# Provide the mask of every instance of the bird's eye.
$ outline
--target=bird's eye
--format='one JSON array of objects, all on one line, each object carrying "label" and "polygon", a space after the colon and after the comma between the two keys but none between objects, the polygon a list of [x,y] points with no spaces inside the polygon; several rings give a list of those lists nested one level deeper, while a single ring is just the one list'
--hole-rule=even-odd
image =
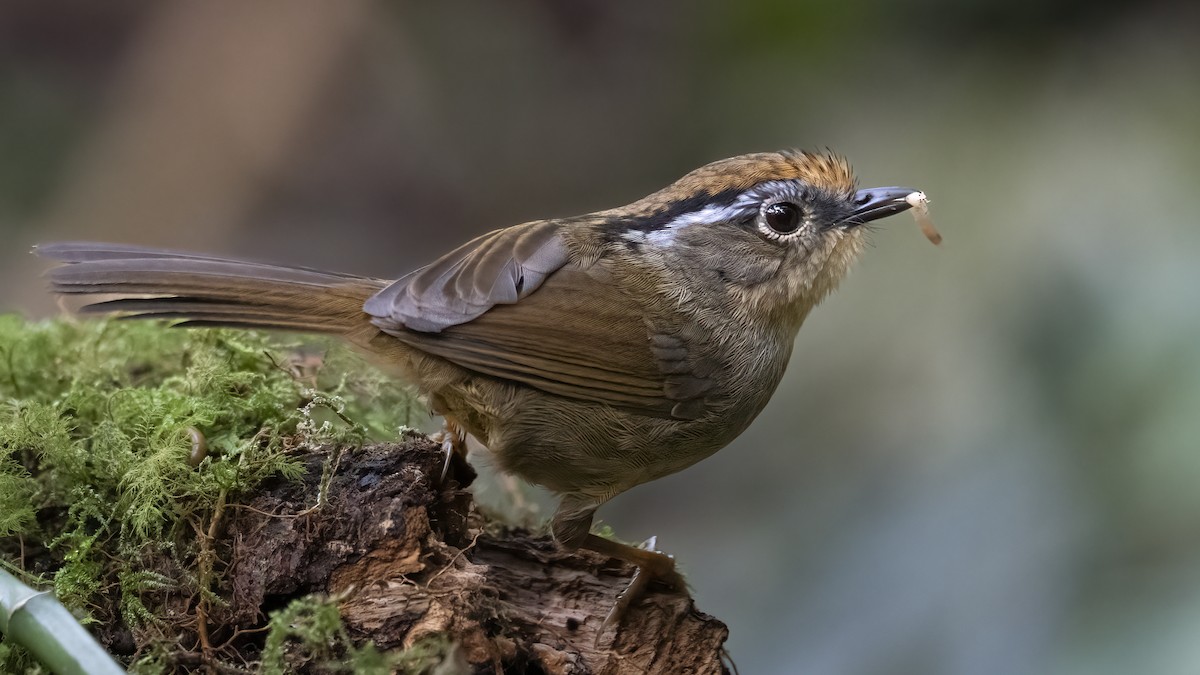
[{"label": "bird's eye", "polygon": [[766,225],[774,232],[781,235],[785,235],[793,233],[799,228],[801,221],[800,209],[795,204],[788,202],[777,202],[767,206],[763,211],[763,219]]}]

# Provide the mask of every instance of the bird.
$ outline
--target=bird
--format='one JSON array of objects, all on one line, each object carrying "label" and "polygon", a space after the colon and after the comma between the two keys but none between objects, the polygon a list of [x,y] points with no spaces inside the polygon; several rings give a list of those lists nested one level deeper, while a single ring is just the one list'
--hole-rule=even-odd
[{"label": "bird", "polygon": [[678,472],[723,448],[747,428],[768,402],[784,374],[798,330],[812,309],[835,289],[865,247],[870,222],[914,207],[912,187],[859,188],[847,159],[828,151],[784,150],[743,155],[712,162],[625,206],[577,216],[537,220],[484,233],[419,269],[393,280],[130,245],[88,242],[58,242],[36,246],[35,253],[60,263],[47,272],[53,292],[66,295],[105,295],[80,312],[172,321],[178,325],[275,329],[339,336],[415,386],[433,411],[445,419],[447,453],[464,453],[467,433],[489,449],[500,470],[551,490],[560,499],[549,528],[563,550],[588,549],[631,563],[638,569],[598,630],[613,626],[654,581],[679,590],[684,584],[671,556],[592,534],[593,515],[602,504],[635,486]]}]

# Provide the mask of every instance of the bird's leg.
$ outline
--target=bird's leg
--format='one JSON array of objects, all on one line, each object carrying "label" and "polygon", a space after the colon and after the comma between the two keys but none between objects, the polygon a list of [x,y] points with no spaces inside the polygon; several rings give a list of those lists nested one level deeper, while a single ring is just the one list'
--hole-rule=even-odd
[{"label": "bird's leg", "polygon": [[[675,568],[674,560],[669,556],[656,551],[632,546],[600,537],[589,532],[595,510],[601,502],[577,495],[567,495],[561,502],[552,522],[552,531],[559,544],[569,549],[584,548],[636,565],[637,570],[629,585],[618,596],[613,606],[600,626],[596,635],[596,643],[608,628],[619,624],[628,608],[646,592],[651,582],[658,581],[675,590],[684,590],[685,581]],[[653,549],[653,539],[647,544]]]},{"label": "bird's leg", "polygon": [[436,443],[440,443],[444,454],[444,461],[438,484],[444,483],[449,471],[453,457],[456,455],[465,460],[467,453],[466,434],[462,427],[447,416],[443,416],[443,430],[434,434],[430,438]]}]

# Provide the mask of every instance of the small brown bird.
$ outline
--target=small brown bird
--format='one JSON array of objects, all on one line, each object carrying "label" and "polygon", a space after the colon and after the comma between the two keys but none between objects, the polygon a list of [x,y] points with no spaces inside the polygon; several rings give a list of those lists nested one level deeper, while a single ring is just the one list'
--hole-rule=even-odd
[{"label": "small brown bird", "polygon": [[50,271],[54,291],[66,294],[116,294],[119,298],[89,305],[81,311],[177,320],[188,326],[234,326],[325,333],[342,337],[415,383],[436,413],[445,416],[454,442],[464,430],[492,450],[501,469],[556,492],[562,497],[552,522],[553,537],[565,548],[588,548],[636,564],[640,570],[600,629],[616,621],[652,578],[680,587],[671,557],[604,539],[589,532],[595,510],[630,487],[679,471],[714,453],[738,436],[764,407],[782,377],[798,330],[811,309],[834,289],[865,244],[864,223],[909,209],[911,188],[857,189],[847,161],[831,154],[786,151],[739,156],[698,168],[668,187],[626,206],[576,217],[535,221],[490,232],[395,281],[137,247],[91,243],[55,243],[37,247],[38,254],[67,263]]}]

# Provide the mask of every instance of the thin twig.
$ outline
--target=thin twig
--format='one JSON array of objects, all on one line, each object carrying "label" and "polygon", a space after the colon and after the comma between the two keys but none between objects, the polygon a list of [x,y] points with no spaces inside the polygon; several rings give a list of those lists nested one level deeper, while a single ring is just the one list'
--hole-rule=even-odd
[{"label": "thin twig", "polygon": [[452,557],[450,561],[431,577],[426,584],[428,588],[440,575],[453,566],[460,557],[468,551],[475,547],[478,540],[483,533],[482,528],[474,536],[468,546],[460,550]]}]

